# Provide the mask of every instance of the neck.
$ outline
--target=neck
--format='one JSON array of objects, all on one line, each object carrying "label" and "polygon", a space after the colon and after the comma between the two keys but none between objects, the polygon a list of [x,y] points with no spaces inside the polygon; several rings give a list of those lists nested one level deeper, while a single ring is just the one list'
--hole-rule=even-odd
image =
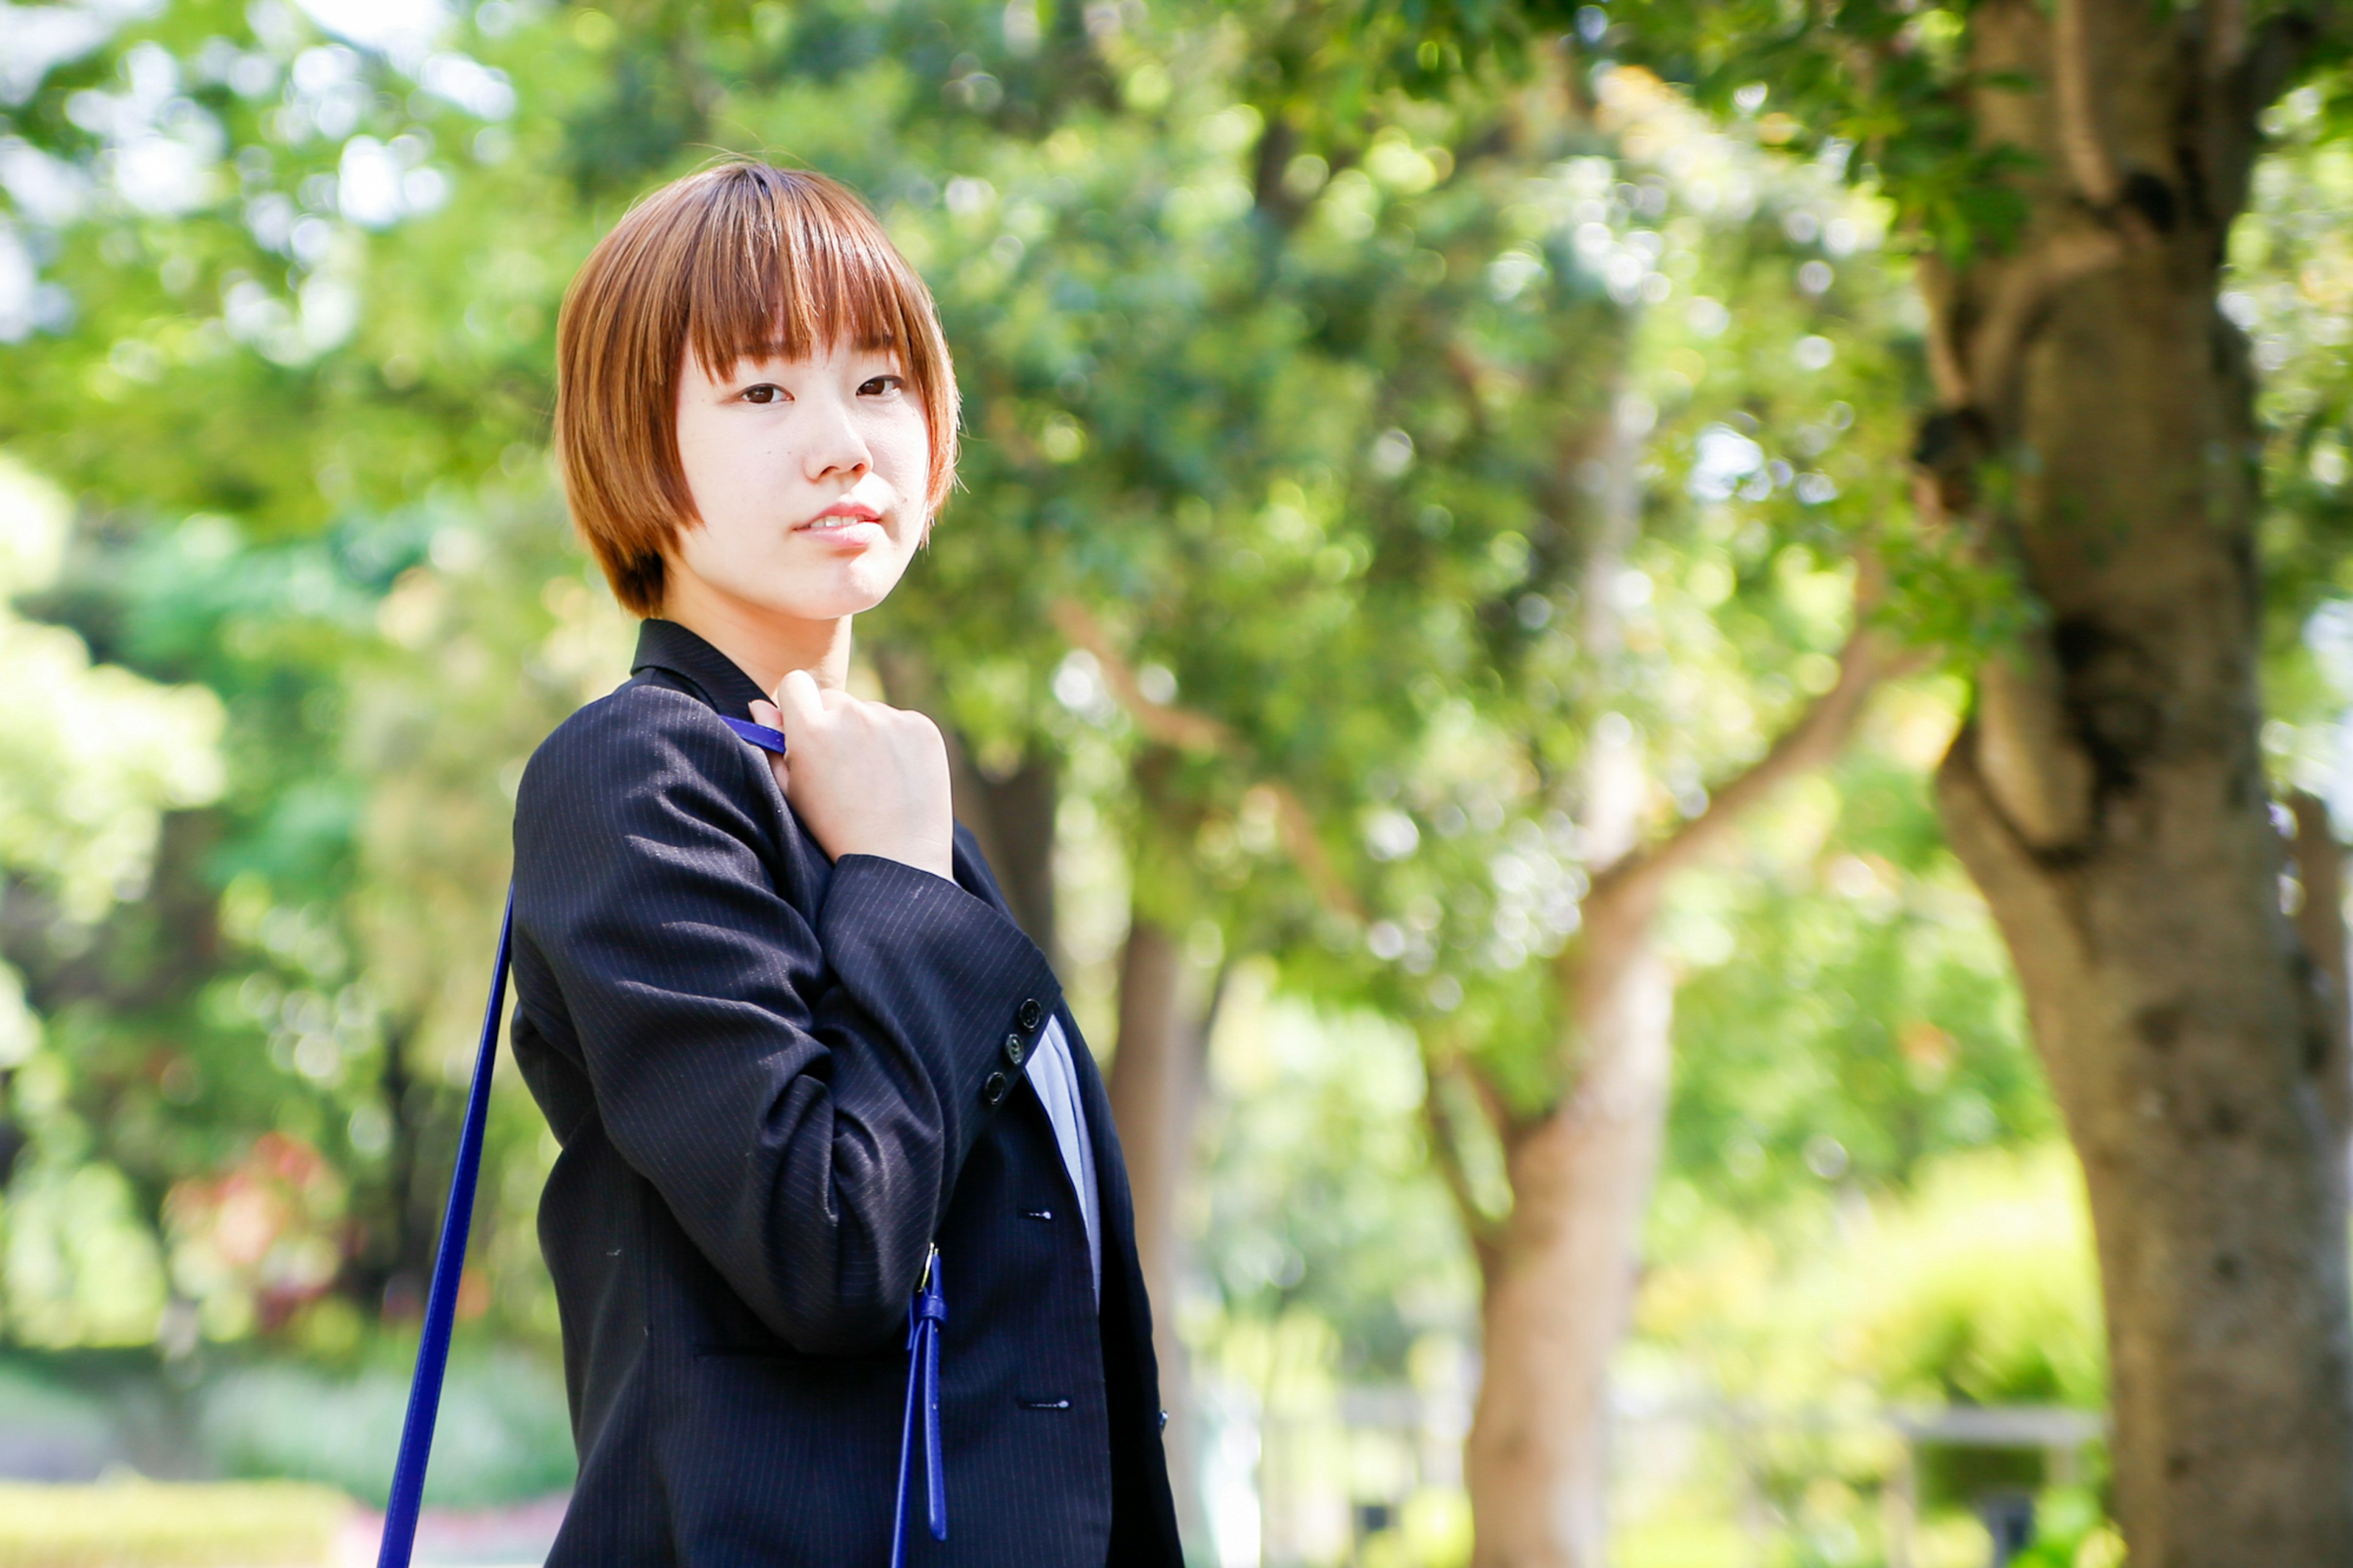
[{"label": "neck", "polygon": [[807,669],[823,689],[845,689],[852,644],[852,616],[808,621],[712,592],[681,572],[662,604],[661,616],[689,628],[737,664],[773,699],[786,673]]}]

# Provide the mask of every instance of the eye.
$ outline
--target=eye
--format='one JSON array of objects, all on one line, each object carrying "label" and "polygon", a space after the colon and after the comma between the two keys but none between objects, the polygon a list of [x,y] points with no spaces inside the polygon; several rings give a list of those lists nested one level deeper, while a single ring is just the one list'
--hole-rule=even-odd
[{"label": "eye", "polygon": [[859,391],[860,395],[887,395],[901,391],[904,385],[904,378],[894,374],[886,374],[872,377],[860,384]]},{"label": "eye", "polygon": [[747,387],[740,395],[745,402],[756,405],[768,405],[790,400],[788,395],[782,387],[773,384],[763,383]]}]

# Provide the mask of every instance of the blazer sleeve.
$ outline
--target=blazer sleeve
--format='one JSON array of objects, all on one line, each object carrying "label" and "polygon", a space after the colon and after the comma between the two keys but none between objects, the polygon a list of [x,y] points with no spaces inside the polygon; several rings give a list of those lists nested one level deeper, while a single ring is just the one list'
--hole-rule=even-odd
[{"label": "blazer sleeve", "polygon": [[1029,1020],[1052,1015],[1060,989],[1041,953],[1008,917],[949,880],[891,859],[852,855],[837,862],[813,925],[779,893],[772,871],[786,818],[765,763],[691,697],[634,687],[574,717],[534,757],[517,798],[516,916],[519,932],[550,966],[564,998],[607,1132],[622,1157],[655,1186],[687,1233],[753,1310],[792,1346],[813,1354],[866,1350],[895,1330],[967,1152],[991,1109],[983,1095],[1008,1034],[1034,1035]]}]

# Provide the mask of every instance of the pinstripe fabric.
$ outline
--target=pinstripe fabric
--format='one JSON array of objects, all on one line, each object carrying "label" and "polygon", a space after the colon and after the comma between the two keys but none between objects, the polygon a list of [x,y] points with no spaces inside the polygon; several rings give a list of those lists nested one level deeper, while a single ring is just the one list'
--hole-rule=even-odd
[{"label": "pinstripe fabric", "polygon": [[[988,1568],[1175,1568],[1181,1561],[1158,1429],[1156,1376],[1124,1168],[1100,1077],[1043,958],[1013,922],[968,834],[958,828],[955,883],[872,856],[827,862],[783,801],[764,757],[719,721],[760,694],[746,675],[682,626],[648,621],[633,681],[565,721],[526,770],[516,815],[515,1058],[563,1146],[541,1204],[540,1234],[560,1306],[580,1475],[550,1568],[648,1564],[858,1567],[886,1563],[903,1377],[903,1313],[928,1240],[940,1243],[949,1312],[941,1362],[951,1537],[914,1531],[910,1562]],[[1055,1017],[1067,1036],[1098,1175],[1103,1279],[1098,1304],[1078,1204],[1046,1112],[1017,1068]]]}]

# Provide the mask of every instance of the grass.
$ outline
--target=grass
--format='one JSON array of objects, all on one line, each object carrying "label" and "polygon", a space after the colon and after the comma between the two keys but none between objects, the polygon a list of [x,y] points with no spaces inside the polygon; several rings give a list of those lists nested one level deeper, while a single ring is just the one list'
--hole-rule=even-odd
[{"label": "grass", "polygon": [[320,1568],[331,1559],[337,1531],[353,1505],[343,1494],[323,1486],[283,1481],[186,1484],[128,1480],[78,1486],[0,1484],[0,1568]]}]

